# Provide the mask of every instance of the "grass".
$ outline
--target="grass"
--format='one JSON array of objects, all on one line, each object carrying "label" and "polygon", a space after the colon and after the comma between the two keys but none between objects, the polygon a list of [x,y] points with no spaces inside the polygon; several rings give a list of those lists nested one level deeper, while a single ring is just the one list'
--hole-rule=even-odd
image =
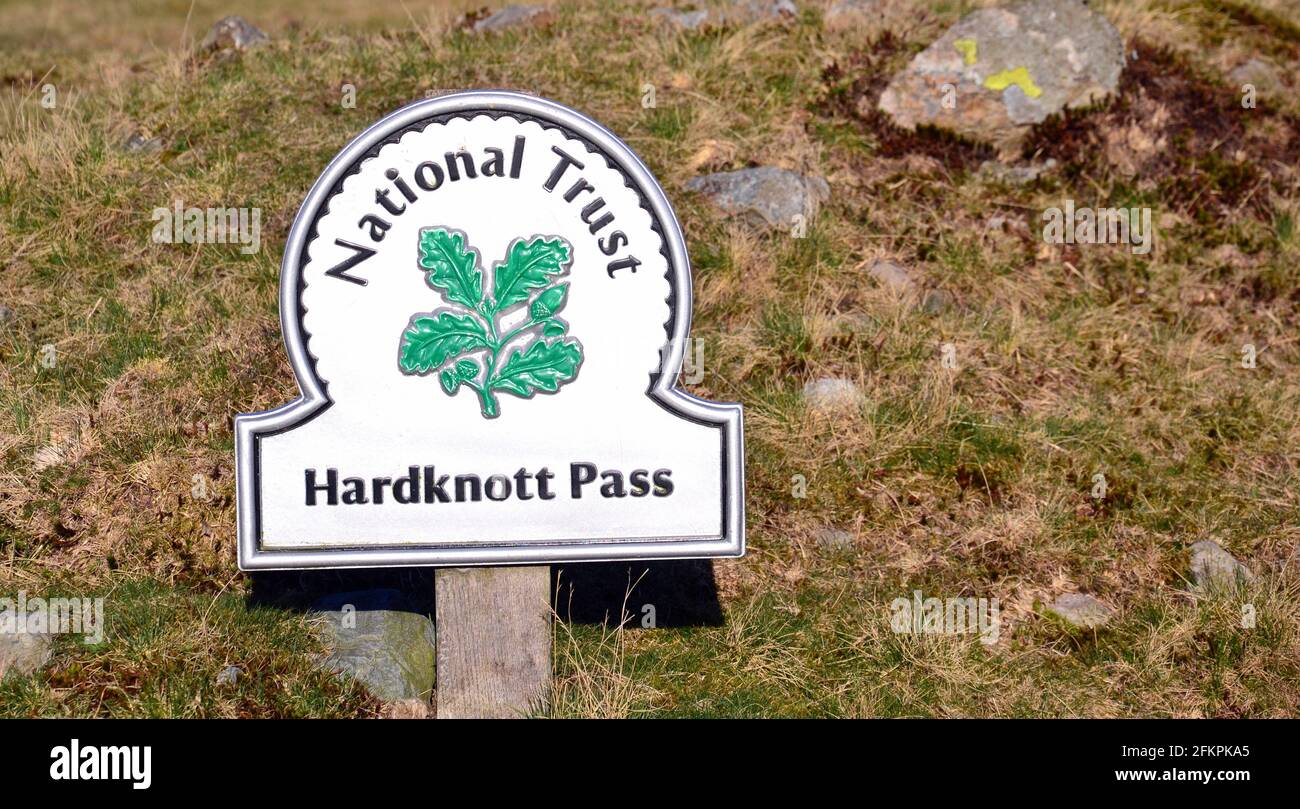
[{"label": "grass", "polygon": [[[266,13],[246,4],[135,3],[118,14],[48,13],[49,4],[10,3],[0,17],[0,303],[15,310],[0,336],[0,591],[106,597],[108,637],[95,647],[64,637],[45,671],[0,683],[0,716],[376,716],[382,707],[359,687],[319,672],[317,638],[301,613],[252,600],[253,581],[235,572],[232,415],[281,405],[297,394],[280,342],[276,289],[281,246],[301,198],[328,159],[375,118],[434,89],[514,86],[568,103],[621,133],[662,181],[687,230],[695,274],[694,335],[705,342],[705,375],[692,392],[746,404],[749,555],[712,565],[724,622],[641,629],[637,587],[627,597],[627,624],[556,623],[555,692],[548,716],[1295,716],[1300,710],[1298,539],[1300,252],[1300,117],[1292,92],[1243,111],[1226,71],[1254,54],[1293,68],[1300,51],[1279,3],[1099,2],[1141,56],[1119,101],[1044,123],[1025,158],[1055,157],[1059,167],[1023,187],[978,178],[990,150],[934,132],[901,133],[860,102],[961,15],[959,4],[888,4],[863,30],[827,32],[815,2],[791,23],[664,35],[631,0],[609,10],[561,3],[553,26],[481,38],[458,29],[450,6],[383,12],[340,0],[326,14],[293,2]],[[682,189],[692,175],[771,164],[827,177],[833,195],[804,238],[745,230]],[[1042,244],[1038,214],[1063,201],[1153,207],[1157,247],[1145,257],[1115,247]],[[150,212],[179,198],[187,205],[261,208],[263,250],[250,257],[233,246],[152,244]],[[889,627],[890,602],[914,593],[1000,599],[1001,638],[896,635]],[[1212,536],[1256,571],[1246,591],[1198,597],[1187,586],[1187,547]],[[274,36],[272,44],[227,61],[194,54],[190,43],[223,13],[243,13]],[[876,257],[907,265],[926,289],[946,289],[957,303],[935,315],[873,283],[864,269]],[[1109,627],[1081,634],[1043,616],[1042,605],[1075,590],[1094,594],[1119,610]],[[803,382],[826,375],[855,379],[867,396],[861,409],[823,416],[804,410]],[[1164,103],[1169,147],[1156,154],[1106,147]],[[135,130],[163,138],[161,152],[126,152],[120,145]],[[829,550],[814,539],[821,528],[848,530],[852,546]],[[215,684],[227,664],[248,672],[233,687]],[[1182,99],[1215,106],[1218,119],[1203,122]],[[54,110],[39,104],[46,80],[59,90]],[[1255,368],[1240,366],[1244,344],[1256,346]],[[957,369],[942,367],[942,345],[954,346]],[[341,106],[344,84],[356,86],[356,108]],[[656,106],[643,108],[644,84],[655,85]],[[1242,627],[1243,606],[1254,606],[1255,628]]]},{"label": "grass", "polygon": [[[194,593],[157,581],[124,578],[110,590],[77,596],[105,599],[106,632],[103,642],[92,645],[75,636],[59,636],[54,661],[40,677],[8,677],[0,685],[0,716],[160,716],[197,718],[302,717],[362,717],[378,715],[378,703],[354,683],[339,681],[311,665],[318,643],[311,625],[265,608],[248,608],[238,592]],[[215,674],[232,665],[244,670],[233,684],[217,684]]]}]

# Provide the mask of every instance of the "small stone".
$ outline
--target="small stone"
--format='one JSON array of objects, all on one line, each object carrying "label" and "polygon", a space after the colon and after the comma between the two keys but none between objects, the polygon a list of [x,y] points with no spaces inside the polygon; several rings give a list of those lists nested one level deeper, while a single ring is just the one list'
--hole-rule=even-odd
[{"label": "small stone", "polygon": [[34,471],[39,471],[59,465],[65,462],[67,458],[67,450],[63,444],[52,444],[37,449],[33,454],[32,467]]},{"label": "small stone", "polygon": [[318,600],[311,611],[321,617],[327,644],[331,651],[322,664],[331,670],[350,674],[367,687],[372,694],[386,702],[427,698],[433,689],[435,677],[435,628],[429,617],[413,609],[401,592],[389,588],[339,594]]},{"label": "small stone", "polygon": [[1008,216],[1004,214],[998,213],[986,218],[983,224],[987,230],[1005,233],[1015,233],[1026,236],[1029,232],[1028,227],[1021,216]]},{"label": "small stone", "polygon": [[855,409],[863,403],[864,399],[863,395],[854,382],[840,378],[821,378],[804,384],[803,397],[808,407],[815,412],[824,412]]},{"label": "small stone", "polygon": [[737,0],[722,10],[724,22],[730,25],[745,25],[757,22],[790,20],[797,16],[798,10],[793,0]]},{"label": "small stone", "polygon": [[922,303],[922,308],[925,313],[931,315],[938,315],[943,313],[952,307],[955,301],[951,293],[941,289],[935,289],[927,292]]},{"label": "small stone", "polygon": [[1262,58],[1254,57],[1239,65],[1230,72],[1229,77],[1234,84],[1236,90],[1248,84],[1254,87],[1258,92],[1266,94],[1276,94],[1281,92],[1284,88],[1281,75],[1274,64]]},{"label": "small stone", "polygon": [[704,193],[725,214],[739,216],[754,226],[777,228],[793,228],[797,223],[796,216],[804,216],[805,224],[811,222],[820,206],[829,196],[829,187],[825,180],[774,167],[757,167],[696,177],[687,182],[686,189]]},{"label": "small stone", "polygon": [[1044,173],[1054,169],[1058,162],[1053,158],[1049,158],[1041,163],[1004,164],[997,161],[984,161],[980,166],[977,172],[977,177],[987,182],[997,182],[1014,186],[1022,186],[1034,182]]},{"label": "small stone", "polygon": [[874,17],[878,17],[881,10],[879,0],[837,0],[825,13],[823,19],[824,26],[829,30],[843,30],[863,25]]},{"label": "small stone", "polygon": [[22,676],[31,674],[43,667],[48,663],[52,655],[52,643],[49,634],[6,631],[0,631],[0,680],[10,673]]},{"label": "small stone", "polygon": [[681,30],[698,30],[705,26],[709,19],[709,11],[705,9],[692,11],[681,11],[671,8],[655,8],[650,11],[651,16],[657,18],[667,26]]},{"label": "small stone", "polygon": [[906,295],[915,291],[916,283],[905,268],[889,261],[877,260],[871,264],[867,273],[884,287],[899,295]]},{"label": "small stone", "polygon": [[16,318],[16,314],[13,309],[4,305],[0,305],[0,327],[6,326]]},{"label": "small stone", "polygon": [[551,22],[552,15],[547,7],[539,5],[512,5],[503,8],[492,14],[473,23],[472,30],[477,33],[485,33],[496,32],[529,25],[539,25]]},{"label": "small stone", "polygon": [[218,686],[231,685],[236,685],[240,677],[244,673],[241,667],[231,665],[222,669],[217,676],[216,683]]},{"label": "small stone", "polygon": [[1240,585],[1254,580],[1254,574],[1249,568],[1216,542],[1209,540],[1195,542],[1191,547],[1191,557],[1190,572],[1195,589],[1205,592],[1215,590],[1234,590]]},{"label": "small stone", "polygon": [[152,153],[160,151],[162,147],[162,140],[159,136],[150,138],[141,133],[135,132],[128,138],[123,147],[126,152],[135,152]]},{"label": "small stone", "polygon": [[384,718],[391,719],[430,719],[430,706],[427,701],[420,699],[402,699],[387,705],[383,713]]},{"label": "small stone", "polygon": [[242,17],[233,15],[222,19],[213,26],[200,44],[200,49],[206,51],[244,51],[269,41],[269,37]]},{"label": "small stone", "polygon": [[861,312],[850,312],[834,316],[831,322],[833,336],[841,337],[848,337],[874,331],[877,326],[877,321],[869,315]]},{"label": "small stone", "polygon": [[1067,593],[1058,597],[1047,607],[1048,611],[1075,627],[1089,629],[1100,627],[1108,622],[1115,615],[1115,610],[1090,595],[1078,593]]},{"label": "small stone", "polygon": [[740,26],[769,21],[783,22],[795,18],[798,13],[797,6],[790,0],[738,0],[729,5],[716,8],[685,11],[669,7],[652,8],[650,15],[659,19],[666,25],[675,29],[697,31],[707,27]]},{"label": "small stone", "polygon": [[961,19],[894,76],[879,98],[878,106],[900,126],[908,129],[930,124],[997,145],[1003,155],[1012,154],[1032,126],[1065,109],[1088,106],[1116,92],[1124,62],[1124,46],[1120,34],[1106,18],[1076,0],[1028,0],[1012,6],[978,9]]},{"label": "small stone", "polygon": [[853,547],[855,543],[855,537],[853,533],[841,529],[827,528],[820,528],[814,534],[814,538],[818,546],[829,549],[845,549]]}]

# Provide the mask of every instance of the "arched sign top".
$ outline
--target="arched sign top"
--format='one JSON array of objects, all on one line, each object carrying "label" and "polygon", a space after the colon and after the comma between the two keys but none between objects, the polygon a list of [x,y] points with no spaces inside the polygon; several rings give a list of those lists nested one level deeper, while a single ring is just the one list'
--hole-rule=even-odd
[{"label": "arched sign top", "polygon": [[454,565],[738,555],[743,552],[743,460],[740,406],[704,402],[677,389],[692,309],[690,269],[682,232],[663,190],[637,156],[606,128],[562,105],[515,92],[464,92],[411,104],[378,122],[345,147],[314,184],[292,225],[282,264],[280,302],[285,344],[303,397],[282,408],[236,418],[240,561],[243,569],[417,564]]}]

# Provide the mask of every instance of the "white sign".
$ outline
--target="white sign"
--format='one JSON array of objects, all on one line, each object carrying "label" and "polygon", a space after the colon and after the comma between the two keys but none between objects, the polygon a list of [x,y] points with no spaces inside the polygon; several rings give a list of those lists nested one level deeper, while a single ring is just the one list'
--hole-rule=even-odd
[{"label": "white sign", "polygon": [[331,566],[457,565],[742,555],[744,547],[742,414],[740,405],[705,402],[676,389],[691,315],[691,274],[682,232],[662,189],[627,145],[595,122],[554,102],[508,92],[470,92],[419,102],[384,118],[350,144],[315,183],[292,226],[281,269],[281,317],[286,347],[303,396],[284,408],[236,417],[239,562],[242,570]]}]

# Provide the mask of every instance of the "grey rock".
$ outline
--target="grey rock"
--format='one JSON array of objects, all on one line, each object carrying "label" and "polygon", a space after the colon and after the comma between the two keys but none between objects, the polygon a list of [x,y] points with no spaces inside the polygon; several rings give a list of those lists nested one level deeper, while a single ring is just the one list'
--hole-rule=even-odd
[{"label": "grey rock", "polygon": [[915,291],[916,283],[906,268],[889,261],[877,260],[871,264],[868,270],[868,274],[884,287],[899,295],[906,295]]},{"label": "grey rock", "polygon": [[1254,580],[1254,575],[1250,568],[1241,562],[1216,542],[1209,540],[1195,542],[1191,547],[1191,558],[1190,571],[1194,587],[1204,592],[1214,590],[1231,590],[1240,585]]},{"label": "grey rock", "polygon": [[206,51],[244,51],[269,41],[269,37],[242,17],[233,15],[219,20],[209,31],[200,44],[200,49]]},{"label": "grey rock", "polygon": [[708,27],[739,26],[771,21],[784,21],[797,17],[798,9],[793,0],[737,0],[731,4],[710,9],[683,10],[667,7],[653,8],[649,13],[671,27],[683,30],[698,30]]},{"label": "grey rock", "polygon": [[28,675],[47,665],[52,655],[52,643],[49,634],[5,631],[0,633],[0,680],[10,673],[18,675]]},{"label": "grey rock", "polygon": [[690,11],[681,11],[671,8],[655,8],[650,11],[650,15],[658,19],[667,26],[682,30],[699,30],[709,22],[709,11],[705,9]]},{"label": "grey rock", "polygon": [[1075,627],[1092,629],[1105,625],[1115,615],[1115,610],[1092,596],[1079,593],[1068,593],[1058,597],[1047,607],[1048,611]]},{"label": "grey rock", "polygon": [[738,0],[724,9],[725,23],[733,25],[742,25],[765,21],[780,21],[794,18],[798,13],[798,8],[792,0]]},{"label": "grey rock", "polygon": [[814,534],[814,539],[820,547],[828,549],[845,549],[853,547],[855,543],[855,537],[853,533],[841,529],[829,528],[820,528]]},{"label": "grey rock", "polygon": [[686,182],[687,189],[705,194],[713,204],[727,214],[739,216],[753,225],[777,228],[791,228],[795,223],[795,216],[801,215],[810,223],[820,206],[829,196],[829,187],[824,179],[773,167],[757,167],[696,177]]},{"label": "grey rock", "polygon": [[1068,107],[1084,107],[1116,92],[1124,62],[1123,38],[1109,21],[1077,0],[1029,0],[1010,7],[980,9],[964,17],[916,57],[894,78],[880,96],[879,108],[905,129],[927,124],[948,128],[964,135],[997,144],[1005,155],[1020,142],[1031,126]]},{"label": "grey rock", "polygon": [[331,651],[322,664],[330,670],[350,674],[366,686],[371,693],[387,703],[407,699],[427,699],[433,688],[435,679],[435,631],[432,619],[414,609],[410,601],[398,590],[378,589],[332,595],[313,604],[313,614],[321,616],[327,644]]},{"label": "grey rock", "polygon": [[232,685],[236,685],[243,673],[243,669],[237,666],[226,666],[217,676],[216,681],[217,686]]},{"label": "grey rock", "polygon": [[143,133],[136,132],[129,137],[123,146],[124,150],[128,152],[135,152],[152,153],[160,151],[162,147],[162,139],[158,137],[147,138]]},{"label": "grey rock", "polygon": [[13,309],[4,305],[0,305],[0,327],[6,326],[16,318],[16,314]]},{"label": "grey rock", "polygon": [[840,378],[821,378],[804,384],[803,397],[808,407],[814,411],[821,412],[855,409],[863,403],[864,396],[853,381]]},{"label": "grey rock", "polygon": [[472,27],[473,32],[484,33],[496,32],[527,25],[536,25],[549,21],[551,15],[547,7],[539,5],[512,5],[503,8],[488,16],[475,22]]},{"label": "grey rock", "polygon": [[824,26],[831,30],[840,30],[852,28],[865,23],[880,13],[880,0],[838,0],[829,7],[823,17]]},{"label": "grey rock", "polygon": [[955,302],[955,300],[951,293],[941,289],[935,289],[927,292],[923,300],[922,309],[926,314],[933,315],[939,315],[952,308]]},{"label": "grey rock", "polygon": [[1254,86],[1258,92],[1266,94],[1277,94],[1283,90],[1284,86],[1280,72],[1272,62],[1262,58],[1254,57],[1236,67],[1230,72],[1229,77],[1237,88],[1247,84]]}]

